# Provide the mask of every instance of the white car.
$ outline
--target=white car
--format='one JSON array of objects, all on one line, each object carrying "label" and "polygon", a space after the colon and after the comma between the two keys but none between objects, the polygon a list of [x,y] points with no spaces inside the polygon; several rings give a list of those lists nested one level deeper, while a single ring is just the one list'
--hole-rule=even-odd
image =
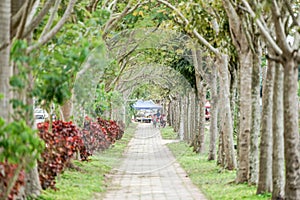
[{"label": "white car", "polygon": [[34,111],[35,124],[37,124],[41,122],[44,122],[46,118],[47,119],[49,117],[49,113],[48,115],[47,111],[44,110],[39,108],[36,108]]}]

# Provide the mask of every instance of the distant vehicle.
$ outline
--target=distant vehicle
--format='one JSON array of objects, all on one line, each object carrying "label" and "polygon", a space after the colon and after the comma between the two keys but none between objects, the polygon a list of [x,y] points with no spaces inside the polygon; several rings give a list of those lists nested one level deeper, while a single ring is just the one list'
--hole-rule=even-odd
[{"label": "distant vehicle", "polygon": [[36,108],[34,111],[34,115],[35,125],[36,125],[41,122],[43,122],[47,119],[49,118],[49,113],[48,115],[47,111],[44,110],[39,108]]},{"label": "distant vehicle", "polygon": [[152,119],[152,115],[154,114],[154,111],[150,110],[139,110],[135,116],[135,120],[136,122],[151,123]]}]

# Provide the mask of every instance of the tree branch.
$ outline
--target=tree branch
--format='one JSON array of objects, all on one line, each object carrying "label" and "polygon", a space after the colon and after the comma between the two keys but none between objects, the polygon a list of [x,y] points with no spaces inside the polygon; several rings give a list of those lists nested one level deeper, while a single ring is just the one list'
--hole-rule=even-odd
[{"label": "tree branch", "polygon": [[36,17],[29,23],[28,23],[29,25],[25,27],[25,30],[23,34],[22,38],[26,38],[40,23],[43,19],[45,15],[46,15],[53,4],[55,0],[48,0],[45,4],[42,9]]},{"label": "tree branch", "polygon": [[29,23],[31,23],[33,18],[37,12],[38,8],[39,8],[40,0],[35,0],[35,1],[29,14],[28,14],[26,26],[25,27],[29,26]]},{"label": "tree branch", "polygon": [[[211,51],[217,55],[221,54],[220,53],[219,50],[215,48],[205,39],[199,33],[195,27],[192,31],[195,37],[199,40],[201,44],[205,46]],[[184,21],[185,25],[188,25],[190,22],[188,20],[178,9],[168,2],[164,0],[156,0],[159,2],[165,5],[171,9]]]},{"label": "tree branch", "polygon": [[273,1],[272,12],[275,28],[276,35],[277,41],[279,44],[279,45],[283,51],[290,52],[292,51],[290,47],[287,42],[287,37],[285,33],[285,30],[282,19],[282,13],[281,13],[278,5],[276,1],[274,0]]},{"label": "tree branch", "polygon": [[267,29],[264,25],[263,27],[263,23],[265,24],[264,20],[262,23],[256,16],[256,15],[252,9],[249,4],[246,0],[242,0],[242,1],[244,5],[247,9],[250,14],[250,15],[254,20],[258,26],[263,35],[270,44],[271,46],[278,55],[281,55],[283,53],[281,49],[276,43],[275,41],[267,30]]},{"label": "tree branch", "polygon": [[285,5],[293,21],[293,24],[291,25],[300,26],[299,16],[299,12],[296,17],[295,15],[294,15],[292,7],[289,1],[285,0],[284,1]]},{"label": "tree branch", "polygon": [[98,4],[100,0],[91,0],[87,6],[86,5],[87,10],[91,13],[95,11]]},{"label": "tree branch", "polygon": [[25,10],[23,12],[20,25],[19,26],[17,31],[16,38],[19,39],[22,37],[25,27],[27,19],[28,16],[32,7],[34,2],[29,0],[27,0],[25,3]]},{"label": "tree branch", "polygon": [[54,37],[54,36],[63,26],[71,14],[73,10],[73,8],[77,0],[70,0],[70,1],[67,8],[66,9],[64,14],[59,22],[54,26],[52,30],[48,32],[45,36],[41,37],[37,43],[29,47],[28,46],[27,53],[29,53],[35,49],[39,48],[39,47],[47,42]]},{"label": "tree branch", "polygon": [[50,29],[53,23],[55,16],[56,13],[58,9],[59,5],[61,2],[61,0],[56,0],[54,7],[52,9],[51,14],[46,25],[43,30],[40,37],[44,37],[45,35]]},{"label": "tree branch", "polygon": [[131,8],[131,5],[132,1],[129,1],[129,2],[121,14],[119,14],[115,17],[112,16],[111,18],[106,24],[103,31],[103,36],[101,37],[105,40],[107,36],[107,35],[111,29],[115,27],[118,21],[127,15],[131,13],[142,5],[144,5],[147,1],[142,3],[139,0],[138,3],[136,5]]},{"label": "tree branch", "polygon": [[11,23],[11,29],[15,30],[18,26],[19,23],[22,18],[24,10],[26,6],[26,4],[23,4],[23,5],[18,11],[15,15],[12,16]]}]

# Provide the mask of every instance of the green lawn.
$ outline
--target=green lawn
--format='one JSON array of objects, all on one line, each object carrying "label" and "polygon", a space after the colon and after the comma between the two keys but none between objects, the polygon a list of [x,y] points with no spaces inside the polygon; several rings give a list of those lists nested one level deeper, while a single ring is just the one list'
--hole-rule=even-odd
[{"label": "green lawn", "polygon": [[[191,148],[184,142],[169,143],[168,146],[175,156],[180,164],[185,170],[192,181],[196,186],[198,186],[208,199],[215,200],[237,200],[241,199],[256,200],[261,200],[270,199],[271,195],[261,195],[259,196],[255,194],[256,190],[256,187],[245,184],[235,184],[234,182],[236,175],[236,171],[228,171],[223,169],[216,165],[216,161],[207,161],[207,154],[201,155],[194,153]],[[171,126],[167,129],[162,129],[161,132],[163,138],[171,138],[173,139],[177,137],[177,134],[173,132]]]},{"label": "green lawn", "polygon": [[176,133],[174,133],[173,128],[169,126],[165,126],[167,127],[161,129],[161,133],[162,139],[169,139],[173,140],[174,139],[178,139],[178,134]]},{"label": "green lawn", "polygon": [[135,125],[133,124],[125,130],[123,138],[115,143],[112,147],[105,151],[96,155],[92,156],[90,161],[86,162],[74,161],[74,164],[80,168],[80,171],[68,169],[57,179],[57,185],[58,190],[56,191],[49,189],[45,190],[39,198],[41,200],[81,200],[94,199],[95,193],[100,194],[106,191],[106,183],[109,181],[104,174],[108,174],[114,166],[118,165],[121,157],[128,143],[132,137],[135,130]]}]

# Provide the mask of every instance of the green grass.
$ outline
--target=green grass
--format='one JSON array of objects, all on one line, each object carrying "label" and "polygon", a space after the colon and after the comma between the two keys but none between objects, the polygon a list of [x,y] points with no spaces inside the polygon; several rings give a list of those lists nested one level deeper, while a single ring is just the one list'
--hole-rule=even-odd
[{"label": "green grass", "polygon": [[123,153],[126,148],[128,143],[132,137],[135,130],[135,125],[131,124],[125,131],[123,138],[115,143],[112,147],[105,151],[91,157],[91,161],[87,162],[74,161],[75,166],[79,167],[80,171],[68,169],[57,179],[57,185],[58,190],[56,191],[49,189],[45,190],[39,198],[41,200],[81,200],[94,199],[96,193],[99,194],[106,192],[106,184],[109,180],[104,175],[109,173],[113,167],[118,165]]},{"label": "green grass", "polygon": [[168,144],[168,146],[178,160],[180,164],[185,170],[192,181],[205,195],[208,199],[217,200],[233,200],[244,199],[259,200],[268,199],[272,196],[268,195],[261,195],[259,196],[255,194],[256,190],[256,187],[245,184],[235,184],[234,182],[236,175],[236,171],[230,171],[224,170],[216,165],[216,161],[207,161],[207,155],[201,155],[194,153],[190,147],[186,143],[182,142],[172,143]]},{"label": "green grass", "polygon": [[160,130],[161,132],[162,139],[169,139],[171,140],[178,139],[178,134],[174,132],[172,127],[168,126],[164,127],[166,128],[163,128]]}]

